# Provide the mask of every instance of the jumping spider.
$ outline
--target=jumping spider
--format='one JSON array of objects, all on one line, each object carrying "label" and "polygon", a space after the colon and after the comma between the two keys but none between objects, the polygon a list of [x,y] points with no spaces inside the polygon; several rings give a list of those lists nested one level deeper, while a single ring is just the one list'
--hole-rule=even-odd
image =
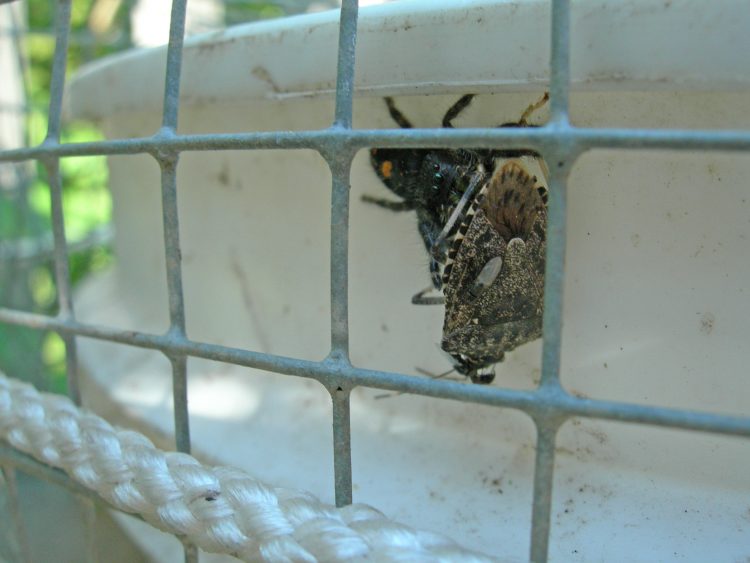
[{"label": "jumping spider", "polygon": [[[513,158],[525,155],[540,156],[534,151],[510,149],[442,149],[430,148],[408,149],[374,148],[370,152],[371,165],[385,186],[402,200],[396,201],[364,195],[362,200],[396,212],[413,210],[417,213],[418,229],[430,258],[429,268],[433,287],[437,290],[442,289],[442,271],[449,243],[448,238],[453,235],[456,225],[455,219],[448,225],[453,210],[465,206],[466,201],[461,202],[463,195],[482,186],[492,176],[496,158]],[[442,128],[453,128],[452,122],[471,102],[475,95],[469,94],[463,96],[448,109],[442,119]],[[546,92],[539,101],[529,106],[518,121],[502,124],[498,127],[535,127],[527,122],[528,117],[549,99]],[[386,96],[385,101],[391,118],[402,128],[413,128],[412,124],[396,106],[392,98]],[[416,294],[411,301],[416,304],[429,304],[442,303],[442,298],[423,298],[429,288]]]}]

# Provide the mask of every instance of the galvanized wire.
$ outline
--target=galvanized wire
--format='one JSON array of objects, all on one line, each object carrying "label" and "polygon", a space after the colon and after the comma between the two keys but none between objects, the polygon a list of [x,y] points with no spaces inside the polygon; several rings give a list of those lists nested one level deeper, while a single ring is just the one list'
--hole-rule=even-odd
[{"label": "galvanized wire", "polygon": [[[59,307],[59,317],[74,319],[74,314],[62,201],[62,180],[59,163],[59,157],[55,155],[46,155],[42,160],[47,172],[51,203],[52,230],[54,239],[54,254],[55,276]],[[59,145],[62,116],[62,107],[68,51],[68,37],[71,13],[71,0],[61,0],[58,4],[56,24],[56,43],[52,69],[47,135],[42,145],[49,147]],[[61,335],[65,345],[65,357],[68,391],[75,404],[81,405],[81,398],[78,380],[77,352],[75,335],[71,334]]]},{"label": "galvanized wire", "polygon": [[[545,148],[542,154],[550,166],[547,230],[547,253],[545,265],[545,282],[543,326],[542,370],[538,393],[561,396],[565,394],[559,380],[561,353],[563,288],[566,240],[567,198],[567,177],[573,163],[579,154],[575,143],[558,143]],[[530,556],[531,561],[546,561],[549,548],[550,527],[555,455],[555,437],[560,426],[566,418],[563,413],[545,412],[532,415],[537,433],[532,508],[532,522]],[[553,0],[551,14],[550,128],[566,128],[568,124],[570,77],[569,42],[570,16],[569,0]]]},{"label": "galvanized wire", "polygon": [[[0,307],[0,322],[61,333],[67,347],[71,396],[79,401],[75,359],[75,338],[81,336],[160,351],[172,362],[177,447],[181,452],[191,450],[187,402],[187,357],[203,358],[317,380],[329,390],[333,401],[334,481],[336,502],[339,506],[352,503],[350,392],[356,385],[522,410],[533,418],[537,431],[530,560],[546,561],[548,552],[556,434],[563,422],[572,417],[586,417],[750,437],[750,418],[576,397],[566,392],[559,383],[566,224],[566,187],[568,174],[579,155],[593,148],[750,151],[750,131],[595,129],[571,127],[568,118],[570,87],[570,0],[552,0],[550,84],[551,121],[543,127],[520,129],[445,129],[351,130],[357,17],[357,0],[344,0],[341,8],[335,110],[330,128],[315,131],[188,135],[178,134],[179,89],[186,0],[173,1],[166,71],[162,127],[155,136],[84,143],[59,143],[59,130],[70,0],[60,1],[56,52],[51,91],[49,135],[43,145],[0,152],[0,162],[40,160],[48,167],[53,205],[54,252],[61,312],[54,318]],[[523,391],[412,377],[404,374],[352,367],[348,355],[348,249],[350,172],[352,159],[359,149],[370,147],[498,147],[535,149],[543,155],[551,170],[541,383],[536,390]],[[185,311],[182,287],[176,175],[180,152],[253,149],[314,149],[326,159],[332,172],[331,261],[331,350],[326,360],[318,362],[193,341],[185,333]],[[58,162],[61,157],[150,153],[160,164],[170,329],[161,335],[82,323],[74,317],[69,281]],[[28,471],[18,460],[10,462],[0,447],[0,462]],[[198,560],[195,549],[186,545],[186,561]]]},{"label": "galvanized wire", "polygon": [[16,468],[9,466],[2,466],[2,472],[5,482],[5,487],[7,491],[7,503],[13,525],[15,536],[14,549],[18,552],[13,555],[17,560],[27,563],[32,561],[28,532],[21,514],[19,498],[19,493],[16,472]]}]

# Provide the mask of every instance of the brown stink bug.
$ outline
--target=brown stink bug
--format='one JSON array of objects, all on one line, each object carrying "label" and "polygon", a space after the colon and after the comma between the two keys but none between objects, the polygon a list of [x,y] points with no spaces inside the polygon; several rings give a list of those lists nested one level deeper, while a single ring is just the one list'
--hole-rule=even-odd
[{"label": "brown stink bug", "polygon": [[490,383],[494,378],[493,364],[502,360],[506,352],[540,337],[542,332],[545,256],[546,248],[547,190],[518,160],[511,160],[498,167],[473,200],[450,245],[443,275],[443,290],[445,298],[445,314],[441,347],[454,358],[456,370],[477,383]]}]

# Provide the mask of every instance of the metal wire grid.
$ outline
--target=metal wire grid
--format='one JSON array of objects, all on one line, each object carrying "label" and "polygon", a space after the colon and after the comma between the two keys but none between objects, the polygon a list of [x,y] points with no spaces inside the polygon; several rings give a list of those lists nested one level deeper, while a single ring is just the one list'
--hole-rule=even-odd
[{"label": "metal wire grid", "polygon": [[[70,398],[80,405],[75,338],[80,336],[162,351],[172,364],[176,443],[178,451],[190,452],[190,433],[186,395],[186,359],[196,357],[315,379],[326,387],[332,396],[335,497],[338,506],[352,503],[350,428],[350,392],[356,385],[523,410],[533,419],[537,430],[530,555],[531,561],[547,561],[556,435],[561,425],[570,417],[587,417],[750,437],[750,417],[739,417],[575,397],[565,392],[559,380],[566,225],[566,179],[575,161],[584,152],[594,148],[750,151],[750,131],[701,131],[622,129],[589,129],[572,127],[568,120],[570,81],[570,0],[551,0],[550,122],[541,128],[351,130],[358,0],[343,0],[340,17],[335,116],[330,128],[315,131],[196,135],[178,135],[177,128],[186,0],[173,0],[161,129],[151,137],[72,144],[60,144],[61,113],[71,0],[59,0],[47,139],[40,146],[0,152],[0,162],[41,161],[49,175],[52,209],[56,279],[59,296],[59,313],[54,318],[0,307],[0,322],[59,332],[65,343]],[[533,149],[541,153],[550,165],[547,261],[543,329],[542,376],[537,390],[521,391],[422,378],[354,367],[348,359],[348,249],[349,177],[352,160],[358,150],[368,147],[496,147]],[[332,173],[331,272],[331,351],[321,362],[279,356],[189,340],[185,330],[185,310],[182,285],[176,174],[180,152],[250,149],[316,149],[327,161]],[[61,195],[60,158],[70,156],[133,154],[151,154],[160,166],[170,325],[166,334],[147,334],[82,323],[76,320],[71,293]],[[8,476],[16,468],[64,484],[89,497],[75,483],[2,446],[0,460]],[[196,549],[186,545],[186,561],[197,561]]]}]

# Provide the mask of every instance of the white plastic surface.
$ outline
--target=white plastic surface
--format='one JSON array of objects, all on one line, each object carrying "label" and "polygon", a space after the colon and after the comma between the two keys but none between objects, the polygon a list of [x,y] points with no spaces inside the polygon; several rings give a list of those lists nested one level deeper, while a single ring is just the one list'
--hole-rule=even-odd
[{"label": "white plastic surface", "polygon": [[[545,0],[500,1],[474,0],[415,0],[363,8],[359,18],[355,73],[357,92],[375,95],[394,93],[456,93],[540,89],[547,83],[549,62],[549,2]],[[571,21],[571,76],[578,89],[671,90],[677,85],[688,90],[745,90],[750,83],[747,66],[749,47],[750,10],[744,0],[724,0],[707,3],[703,0],[574,0]],[[330,95],[335,89],[339,13],[332,11],[240,26],[186,40],[181,89],[184,102],[192,106],[251,100]],[[68,101],[71,115],[100,118],[124,111],[161,110],[166,50],[137,50],[92,64],[75,78]]]},{"label": "white plastic surface", "polygon": [[[632,151],[594,151],[581,157],[570,178],[562,378],[568,390],[590,397],[736,414],[750,412],[747,339],[750,219],[750,155]],[[182,153],[178,178],[188,332],[190,338],[319,360],[328,354],[330,175],[322,158],[309,150]],[[748,441],[639,426],[574,419],[559,434],[550,558],[555,561],[740,561],[750,556],[750,445]],[[404,522],[448,533],[467,546],[521,562],[528,554],[534,431],[530,420],[517,412],[404,395],[380,398],[381,391],[356,389],[352,409],[354,495]],[[667,127],[721,129],[750,127],[747,54],[750,50],[750,6],[744,2],[684,2],[575,2],[573,16],[571,121],[578,126]],[[355,127],[393,127],[380,96],[389,92],[416,125],[435,126],[459,93],[483,92],[458,123],[483,126],[512,120],[544,90],[549,43],[547,2],[405,2],[361,11]],[[225,132],[322,128],[331,124],[336,37],[335,15],[322,14],[238,28],[188,43],[184,68],[180,132]],[[277,485],[305,488],[332,502],[330,399],[318,383],[190,359],[190,409],[195,450],[221,462],[237,465]],[[411,295],[428,284],[426,257],[411,214],[395,214],[360,202],[363,193],[388,197],[363,152],[357,156],[352,173],[349,298],[352,361],[359,366],[415,373],[416,366],[438,374],[449,365],[438,349],[443,309],[410,305]],[[80,320],[158,332],[167,327],[158,166],[148,155],[109,158],[119,261],[117,268],[87,282],[76,298]],[[110,138],[147,135],[158,129],[164,53],[143,51],[98,64],[72,82],[69,101],[74,116],[101,119]],[[163,433],[172,429],[169,366],[161,354],[80,339],[81,357],[92,380],[134,418]],[[531,389],[539,378],[539,341],[515,350],[499,368],[495,385]]]}]

